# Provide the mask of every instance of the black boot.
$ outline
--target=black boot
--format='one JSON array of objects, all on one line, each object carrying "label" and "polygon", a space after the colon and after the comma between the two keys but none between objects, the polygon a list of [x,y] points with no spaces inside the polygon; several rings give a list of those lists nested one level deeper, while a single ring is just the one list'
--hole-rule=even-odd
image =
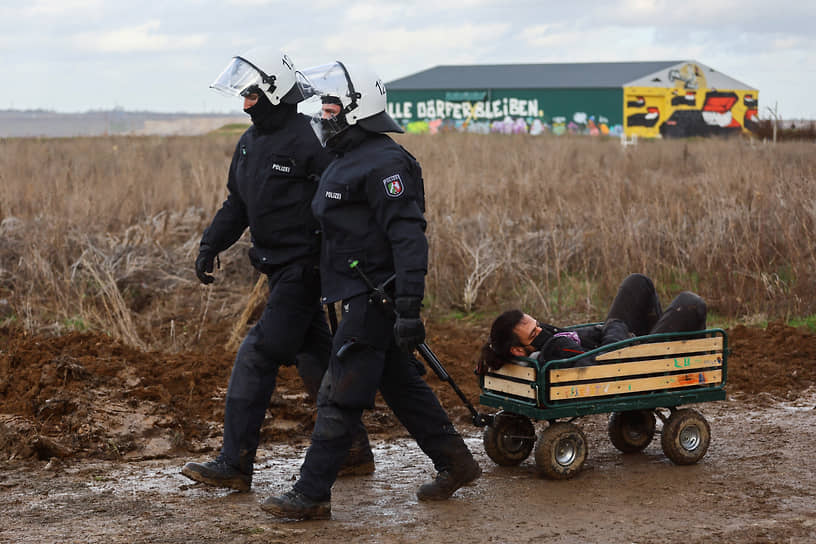
[{"label": "black boot", "polygon": [[185,464],[181,471],[181,474],[195,481],[215,486],[233,489],[246,492],[250,490],[252,478],[251,474],[247,474],[228,464],[220,454],[215,460],[203,463],[198,463],[192,462]]},{"label": "black boot", "polygon": [[457,457],[455,461],[450,468],[440,471],[433,481],[422,485],[417,492],[417,496],[419,500],[444,500],[448,498],[457,490],[461,487],[475,481],[481,474],[481,469],[469,451]]},{"label": "black boot", "polygon": [[302,520],[311,519],[331,519],[331,506],[330,501],[315,501],[293,489],[282,495],[266,499],[261,505],[261,509],[277,518]]},{"label": "black boot", "polygon": [[352,444],[347,456],[339,470],[337,477],[370,475],[374,473],[375,469],[374,457],[370,445],[367,433],[363,431],[353,438]]}]

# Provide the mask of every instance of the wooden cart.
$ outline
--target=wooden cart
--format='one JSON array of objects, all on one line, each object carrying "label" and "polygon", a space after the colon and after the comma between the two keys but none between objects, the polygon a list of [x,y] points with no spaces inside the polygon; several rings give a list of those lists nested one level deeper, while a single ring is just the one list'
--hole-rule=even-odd
[{"label": "wooden cart", "polygon": [[[612,444],[622,452],[638,452],[647,447],[659,431],[664,454],[676,464],[694,464],[705,455],[710,441],[710,426],[698,410],[678,406],[725,399],[727,337],[722,329],[708,329],[703,331],[659,334],[632,338],[602,347],[573,358],[551,361],[541,364],[531,358],[520,358],[480,377],[480,403],[499,409],[485,429],[484,444],[487,455],[499,465],[512,466],[523,462],[535,448],[535,462],[540,473],[551,479],[569,479],[580,470],[587,456],[587,437],[573,421],[588,414],[609,413],[608,433]],[[546,420],[548,424],[536,439],[534,420]],[[576,362],[592,356],[596,362],[590,366],[573,367]],[[662,420],[662,429],[657,431],[656,418]]]}]

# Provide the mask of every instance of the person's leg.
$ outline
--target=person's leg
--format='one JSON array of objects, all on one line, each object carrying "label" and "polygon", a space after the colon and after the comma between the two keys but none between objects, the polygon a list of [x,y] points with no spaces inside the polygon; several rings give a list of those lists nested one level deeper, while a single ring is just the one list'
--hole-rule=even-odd
[{"label": "person's leg", "polygon": [[[338,477],[367,475],[375,472],[375,462],[368,435],[363,422],[359,421],[352,430],[352,441],[346,458],[338,473]],[[310,353],[300,353],[298,357],[298,371],[311,398],[316,401],[319,397],[318,393],[320,382],[323,378],[326,368],[319,359]]]},{"label": "person's leg", "polygon": [[271,364],[256,348],[258,337],[257,332],[254,327],[244,340],[239,348],[231,374],[225,406],[223,439],[221,450],[216,460],[202,463],[188,462],[182,469],[182,474],[196,481],[211,485],[245,491],[249,490],[252,478],[254,454],[250,441],[257,447],[257,434],[276,381],[278,367],[277,363]]},{"label": "person's leg", "polygon": [[249,475],[253,472],[254,459],[260,437],[260,429],[276,383],[280,362],[269,359],[258,347],[261,335],[259,329],[263,326],[259,322],[251,331],[240,347],[231,375],[225,401],[224,426],[221,456],[228,464]]},{"label": "person's leg", "polygon": [[[266,499],[261,506],[264,511],[278,518],[309,519],[326,519],[330,517],[331,489],[352,446],[355,430],[359,428],[365,402],[372,402],[376,391],[376,383],[369,379],[373,375],[379,377],[377,370],[377,359],[382,369],[382,353],[367,347],[349,354],[341,363],[333,356],[318,395],[318,412],[310,444],[300,471],[300,477],[289,492]],[[347,371],[335,372],[341,365],[348,366]],[[341,402],[353,404],[351,406],[338,404],[338,397]],[[337,391],[344,391],[343,395],[334,395]]]},{"label": "person's leg", "polygon": [[[270,292],[266,307],[258,322],[253,329],[254,342],[246,347],[244,356],[238,359],[232,375],[226,397],[225,414],[224,446],[222,450],[231,462],[238,461],[239,468],[250,473],[260,438],[260,431],[276,382],[279,366],[295,362],[299,350],[311,339],[306,336],[315,328],[315,315],[320,313],[318,282],[313,277],[312,268],[299,265],[292,265],[270,278]],[[237,451],[238,459],[234,457]]]},{"label": "person's leg", "polygon": [[320,282],[318,269],[304,270],[304,283],[308,286],[304,295],[309,297],[303,304],[310,304],[313,309],[312,317],[307,327],[302,345],[297,355],[296,365],[298,373],[310,398],[315,402],[324,375],[328,367],[332,343],[332,338],[323,309],[319,302]]},{"label": "person's leg", "polygon": [[[306,339],[302,350],[297,356],[297,369],[306,390],[310,397],[316,401],[321,382],[329,364],[329,359],[332,348],[332,336],[327,325],[325,313],[319,308],[306,335]],[[348,455],[340,469],[337,477],[366,475],[374,472],[375,468],[374,458],[366,429],[361,420],[352,431],[352,442]]]},{"label": "person's leg", "polygon": [[[359,424],[362,414],[362,408],[342,408],[331,403],[325,404],[319,401],[318,406],[317,418],[309,447],[300,471],[300,477],[291,490],[280,495],[267,498],[260,506],[264,511],[276,518],[296,519],[329,519],[331,515],[331,490],[343,462],[347,455],[352,442],[352,430]],[[331,370],[326,373],[324,384],[331,380]],[[324,397],[322,386],[320,397]]]},{"label": "person's leg", "polygon": [[327,517],[330,513],[330,503],[331,489],[352,445],[355,433],[359,427],[363,409],[373,406],[384,363],[384,351],[368,343],[366,335],[377,337],[383,330],[367,330],[370,323],[378,324],[367,314],[370,310],[367,297],[361,296],[344,302],[343,318],[333,340],[329,368],[324,376],[318,396],[317,420],[298,480],[291,491],[281,496],[268,498],[261,506],[264,510],[276,517],[306,519]]},{"label": "person's leg", "polygon": [[677,296],[671,303],[651,330],[650,333],[677,332],[681,332],[702,330],[706,329],[707,308],[706,304],[702,298],[696,294],[688,291],[684,291]]},{"label": "person's leg", "polygon": [[[383,368],[384,355],[382,351],[366,345],[359,345],[344,353],[342,360],[333,355],[318,397],[318,413],[309,448],[301,470],[300,478],[293,488],[316,501],[327,496],[348,454],[359,428],[363,409],[372,407]],[[333,345],[333,354],[344,344],[339,337]]]},{"label": "person's leg", "polygon": [[[317,284],[308,280],[301,265],[292,265],[269,277],[270,293],[262,316],[241,344],[231,374],[225,402],[224,433],[221,451],[216,461],[209,463],[187,463],[181,473],[197,481],[245,490],[249,487],[256,452],[260,438],[260,429],[274,389],[280,365],[295,362],[297,352],[306,340],[306,334],[313,325],[315,313],[320,311]],[[242,481],[238,487],[230,484],[235,482],[236,477]],[[219,470],[224,474],[223,484],[218,476]]]},{"label": "person's leg", "polygon": [[[631,274],[621,284],[609,310],[605,323],[610,325],[616,321],[624,322],[631,333],[637,336],[648,334],[657,322],[662,313],[656,290],[653,283],[647,276],[640,274]],[[605,339],[603,343],[609,343]]]},{"label": "person's leg", "polygon": [[447,414],[434,393],[420,375],[416,364],[411,360],[411,356],[393,347],[388,351],[380,391],[384,399],[399,420],[406,428],[426,455],[431,459],[438,474],[434,481],[423,485],[416,493],[421,500],[436,500],[449,498],[456,490],[479,477],[481,470],[459,433],[455,429]]}]

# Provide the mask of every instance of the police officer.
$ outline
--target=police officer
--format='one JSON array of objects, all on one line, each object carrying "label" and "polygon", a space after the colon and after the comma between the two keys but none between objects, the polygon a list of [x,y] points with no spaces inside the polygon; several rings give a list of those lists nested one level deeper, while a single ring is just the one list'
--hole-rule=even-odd
[{"label": "police officer", "polygon": [[[322,112],[311,121],[320,142],[338,155],[322,176],[311,207],[322,227],[321,271],[323,302],[341,301],[342,319],[333,340],[330,362],[318,396],[318,414],[310,446],[293,489],[281,496],[268,498],[260,507],[277,518],[324,519],[331,517],[330,492],[363,410],[372,407],[377,390],[433,463],[438,473],[435,480],[420,487],[416,495],[422,500],[446,499],[462,486],[478,478],[482,471],[422,376],[411,351],[424,340],[425,332],[420,313],[427,263],[427,242],[425,233],[423,181],[418,161],[384,133],[403,131],[386,112],[386,90],[380,79],[363,68],[350,68],[339,62],[303,72],[309,91],[322,96]],[[371,297],[364,275],[374,284],[384,284],[395,302],[393,308],[382,305],[381,297]]]},{"label": "police officer", "polygon": [[[287,55],[276,49],[261,46],[235,57],[211,87],[227,95],[244,97],[244,112],[250,115],[252,123],[238,141],[228,173],[228,196],[202,237],[195,267],[197,276],[203,284],[213,283],[213,266],[216,256],[236,242],[248,226],[253,241],[248,255],[253,266],[268,277],[269,297],[262,315],[241,344],[232,370],[225,402],[223,445],[217,459],[203,463],[187,463],[180,473],[194,480],[216,486],[248,491],[251,485],[254,460],[260,437],[260,429],[276,383],[279,367],[295,362],[308,392],[314,399],[328,362],[331,337],[320,301],[319,255],[320,241],[319,225],[311,213],[310,204],[320,176],[332,157],[315,141],[308,117],[297,112],[297,105],[303,98],[292,62]],[[355,430],[355,447],[347,459],[346,472],[360,474],[371,473],[375,468],[365,429],[360,425]]]}]

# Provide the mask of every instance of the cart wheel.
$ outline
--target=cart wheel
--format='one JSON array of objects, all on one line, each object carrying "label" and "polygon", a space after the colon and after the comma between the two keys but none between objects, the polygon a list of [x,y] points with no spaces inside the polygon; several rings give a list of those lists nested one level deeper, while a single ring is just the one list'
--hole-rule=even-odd
[{"label": "cart wheel", "polygon": [[609,418],[608,427],[609,438],[614,446],[623,453],[633,453],[643,451],[651,442],[655,432],[655,416],[651,410],[637,410],[635,411],[613,412]]},{"label": "cart wheel", "polygon": [[692,409],[674,410],[663,426],[661,438],[662,447],[665,454],[670,460],[679,465],[694,464],[706,454],[710,441],[710,427],[704,417],[698,412]]},{"label": "cart wheel", "polygon": [[485,451],[490,458],[497,464],[501,466],[514,466],[519,464],[527,458],[532,450],[535,442],[535,430],[531,421],[526,417],[517,414],[501,412],[495,416],[492,424],[486,427],[483,436]]},{"label": "cart wheel", "polygon": [[587,456],[587,442],[584,433],[575,425],[571,423],[553,423],[541,433],[535,451],[535,458],[538,471],[544,476],[551,479],[567,479],[573,477],[581,468]]}]

